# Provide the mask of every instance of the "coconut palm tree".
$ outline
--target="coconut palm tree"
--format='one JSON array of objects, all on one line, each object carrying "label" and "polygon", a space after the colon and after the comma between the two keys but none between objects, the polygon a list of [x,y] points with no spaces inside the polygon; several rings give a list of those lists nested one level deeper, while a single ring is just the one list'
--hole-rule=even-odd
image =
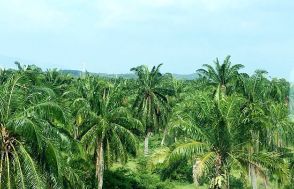
[{"label": "coconut palm tree", "polygon": [[135,93],[136,95],[135,100],[133,106],[136,117],[140,118],[140,119],[145,127],[144,153],[146,155],[148,154],[149,148],[148,149],[149,138],[152,132],[159,131],[160,127],[166,124],[167,112],[171,110],[168,101],[168,96],[172,96],[174,93],[174,89],[169,85],[170,83],[165,81],[169,75],[165,76],[160,73],[160,67],[163,65],[161,64],[156,67],[155,65],[150,71],[146,65],[143,65],[130,69],[134,71],[137,77],[137,82],[135,87],[136,91]]}]

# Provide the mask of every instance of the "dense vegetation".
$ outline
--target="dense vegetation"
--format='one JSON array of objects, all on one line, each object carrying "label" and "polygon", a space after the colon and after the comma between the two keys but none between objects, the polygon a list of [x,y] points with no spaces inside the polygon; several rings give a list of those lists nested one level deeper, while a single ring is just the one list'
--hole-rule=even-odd
[{"label": "dense vegetation", "polygon": [[294,180],[294,158],[293,154],[294,126],[290,114],[290,83],[283,79],[269,79],[266,71],[257,70],[252,76],[242,72],[243,65],[232,65],[229,56],[221,64],[218,59],[211,65],[207,64],[197,71],[198,77],[194,80],[177,80],[170,74],[161,74],[160,69],[161,65],[155,66],[150,70],[145,66],[139,66],[131,69],[137,78],[106,78],[84,73],[76,77],[57,70],[44,71],[33,65],[23,66],[16,62],[18,69],[0,70],[0,126],[1,132],[0,189],[25,188],[105,188],[132,189],[207,188],[215,189],[242,188],[279,188],[290,189]]}]

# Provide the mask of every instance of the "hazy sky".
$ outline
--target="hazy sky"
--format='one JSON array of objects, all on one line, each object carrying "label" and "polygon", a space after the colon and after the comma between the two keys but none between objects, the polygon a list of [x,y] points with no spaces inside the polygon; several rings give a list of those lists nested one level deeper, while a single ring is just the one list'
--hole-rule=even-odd
[{"label": "hazy sky", "polygon": [[152,0],[4,0],[0,0],[0,66],[11,66],[14,60],[21,60],[23,64],[34,63],[43,68],[83,69],[83,64],[88,71],[115,73],[127,73],[130,68],[142,64],[153,65],[164,63],[162,71],[182,74],[193,73],[205,63],[211,63],[217,56],[222,60],[229,53],[232,57],[232,62],[246,65],[245,71],[251,72],[256,69],[267,69],[272,76],[289,77],[294,67],[294,0],[288,0]]}]

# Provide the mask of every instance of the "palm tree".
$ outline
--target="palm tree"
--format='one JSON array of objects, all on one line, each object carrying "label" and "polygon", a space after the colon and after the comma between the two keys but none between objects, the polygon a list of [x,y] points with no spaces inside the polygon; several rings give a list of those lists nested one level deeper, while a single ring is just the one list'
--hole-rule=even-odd
[{"label": "palm tree", "polygon": [[117,105],[115,97],[116,89],[111,84],[100,81],[93,77],[87,77],[81,81],[82,85],[78,94],[82,94],[82,96],[78,96],[73,102],[73,106],[77,107],[76,116],[76,123],[80,130],[76,136],[76,137],[81,139],[82,144],[85,146],[86,150],[90,156],[95,157],[95,162],[97,182],[98,189],[101,189],[103,185],[103,177],[104,169],[110,166],[113,161],[119,161],[125,163],[128,157],[128,153],[136,154],[137,146],[137,138],[131,131],[142,127],[140,122],[136,119],[132,117],[126,108]]},{"label": "palm tree", "polygon": [[11,71],[7,70],[3,68],[3,70],[0,66],[0,85],[4,84],[7,80],[9,77],[11,73]]},{"label": "palm tree", "polygon": [[[194,81],[180,81],[173,79],[171,74],[160,74],[161,65],[155,66],[150,70],[145,65],[130,69],[136,73],[137,79],[115,78],[106,78],[91,76],[87,73],[79,77],[72,77],[55,69],[44,72],[39,68],[33,65],[24,66],[17,62],[18,70],[0,68],[0,188],[12,189],[17,188],[102,188],[105,170],[109,169],[114,162],[126,163],[130,155],[136,155],[138,144],[137,135],[144,135],[145,155],[148,155],[148,143],[151,132],[163,132],[162,147],[154,150],[155,152],[148,157],[148,161],[156,173],[171,177],[170,171],[183,171],[190,166],[189,174],[197,185],[210,182],[210,188],[229,188],[233,178],[255,189],[261,184],[266,188],[290,188],[294,172],[293,134],[294,130],[293,117],[289,117],[289,109],[292,110],[290,85],[285,79],[271,79],[264,70],[258,70],[251,76],[239,72],[243,65],[231,65],[229,55],[221,65],[217,59],[214,66],[206,65],[197,72],[202,76]],[[214,98],[210,97],[214,90]]]},{"label": "palm tree", "polygon": [[212,174],[211,183],[210,188],[218,189],[223,188],[229,188],[229,177],[232,171],[238,172],[242,175],[247,175],[247,171],[248,164],[254,164],[259,172],[266,175],[266,170],[278,170],[282,174],[287,174],[287,167],[280,157],[279,153],[262,151],[255,151],[250,154],[247,153],[246,146],[250,146],[249,141],[239,119],[241,115],[240,108],[245,100],[236,96],[227,97],[219,101],[211,100],[208,94],[200,94],[191,100],[186,102],[184,107],[181,107],[183,111],[177,119],[178,123],[174,125],[174,132],[178,133],[179,141],[175,146],[171,148],[170,152],[166,159],[165,163],[169,166],[181,159],[190,159],[193,163],[193,173],[195,184],[201,176]]},{"label": "palm tree", "polygon": [[44,73],[44,85],[48,86],[49,88],[53,89],[56,94],[61,96],[62,94],[66,92],[70,85],[72,85],[74,81],[73,77],[68,74],[62,73],[63,72],[56,70],[58,69],[49,69],[45,72]]},{"label": "palm tree", "polygon": [[288,105],[289,102],[287,101],[290,99],[288,99],[290,91],[290,83],[284,79],[279,79],[275,78],[271,80],[270,94],[273,99],[280,102],[286,103]]},{"label": "palm tree", "polygon": [[[63,164],[61,162],[62,156],[58,152],[62,150],[59,143],[65,146],[70,144],[68,139],[56,126],[65,123],[63,112],[59,106],[52,101],[48,101],[46,94],[32,90],[33,86],[27,86],[25,75],[13,74],[10,79],[1,86],[0,93],[0,128],[1,132],[0,139],[1,146],[0,175],[0,188],[40,188],[57,187],[62,185],[62,179],[65,174],[62,169]],[[36,99],[43,99],[37,101]],[[31,89],[30,93],[27,92]]]},{"label": "palm tree", "polygon": [[215,97],[218,98],[220,94],[220,96],[222,96],[228,94],[228,88],[229,90],[236,86],[234,85],[237,80],[239,74],[239,70],[244,67],[242,64],[239,64],[231,65],[230,56],[227,56],[221,65],[217,57],[215,61],[214,60],[215,68],[209,64],[205,64],[203,65],[204,69],[198,69],[197,72],[201,77],[207,80],[208,84],[212,85],[216,87],[215,92]]},{"label": "palm tree", "polygon": [[144,153],[146,155],[148,154],[149,148],[148,149],[149,138],[152,132],[157,131],[161,128],[160,127],[166,124],[167,113],[170,109],[167,96],[171,96],[175,93],[173,89],[166,80],[167,76],[162,75],[159,70],[162,65],[161,64],[156,67],[154,66],[150,72],[148,67],[144,65],[139,66],[131,69],[131,71],[134,71],[138,78],[135,88],[136,90],[136,95],[135,100],[133,106],[135,112],[135,116],[141,120],[145,127]]},{"label": "palm tree", "polygon": [[[240,77],[241,94],[246,98],[246,102],[242,108],[242,120],[243,128],[247,128],[243,131],[244,135],[248,135],[250,142],[250,147],[248,147],[248,152],[250,155],[254,151],[260,151],[264,150],[277,152],[280,153],[284,153],[279,149],[284,148],[289,145],[287,144],[281,145],[286,141],[291,141],[288,134],[292,132],[291,125],[288,115],[287,102],[285,103],[286,96],[288,95],[287,83],[284,83],[278,86],[275,79],[271,81],[266,78],[267,71],[257,70],[253,76]],[[263,178],[265,185],[267,184],[267,178],[259,174],[256,170],[256,165],[250,163],[248,167],[251,179],[250,180],[253,187],[255,189],[257,188],[257,182],[256,177],[259,176]]]}]

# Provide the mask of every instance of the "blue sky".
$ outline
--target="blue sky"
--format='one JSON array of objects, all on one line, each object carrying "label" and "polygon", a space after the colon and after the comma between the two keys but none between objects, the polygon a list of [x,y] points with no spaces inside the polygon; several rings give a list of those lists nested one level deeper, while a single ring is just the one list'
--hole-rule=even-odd
[{"label": "blue sky", "polygon": [[193,73],[203,64],[210,63],[218,56],[221,60],[229,53],[232,57],[232,62],[246,65],[244,71],[252,73],[256,69],[265,69],[273,76],[289,78],[294,67],[294,0],[161,0],[24,0],[0,0],[0,67],[12,66],[14,60],[19,60],[24,64],[34,63],[42,68],[81,69],[85,67],[88,71],[112,73],[128,73],[130,68],[142,64],[153,65],[164,63],[161,71],[184,74]]}]

